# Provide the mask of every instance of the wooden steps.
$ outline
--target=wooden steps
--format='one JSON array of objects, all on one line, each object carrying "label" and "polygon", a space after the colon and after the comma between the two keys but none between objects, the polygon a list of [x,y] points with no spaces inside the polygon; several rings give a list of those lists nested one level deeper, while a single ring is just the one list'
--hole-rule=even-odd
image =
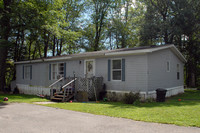
[{"label": "wooden steps", "polygon": [[[64,94],[63,93],[54,93],[54,95],[53,98],[51,98],[52,101],[57,101],[57,102],[66,102],[68,101],[74,97],[74,93],[71,94],[69,94],[68,95],[66,94],[66,96],[64,96]],[[64,97],[65,97],[65,98]],[[64,99],[63,98],[64,98]]]}]

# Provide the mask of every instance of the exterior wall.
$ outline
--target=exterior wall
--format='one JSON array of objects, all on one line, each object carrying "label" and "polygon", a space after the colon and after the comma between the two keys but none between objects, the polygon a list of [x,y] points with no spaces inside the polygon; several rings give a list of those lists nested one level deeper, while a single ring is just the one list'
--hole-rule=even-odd
[{"label": "exterior wall", "polygon": [[[50,83],[48,79],[48,64],[46,63],[35,63],[33,64],[21,64],[17,65],[16,70],[16,84],[20,84],[31,85],[43,86],[47,87]],[[32,65],[32,79],[23,79],[23,66],[27,66],[25,65]]]},{"label": "exterior wall", "polygon": [[[102,58],[96,59],[96,76],[102,76],[104,79],[104,83],[106,84],[106,88],[107,90],[126,91],[146,91],[147,89],[147,55],[143,54],[144,55],[134,55],[121,57],[109,58]],[[111,78],[111,81],[108,81],[108,59],[123,59],[121,58],[125,59],[125,81],[113,81]]]},{"label": "exterior wall", "polygon": [[84,60],[68,60],[70,61],[65,61],[66,63],[66,76],[69,77],[67,76],[73,77],[73,75],[74,77],[73,72],[75,72],[75,76],[78,77],[84,77]]},{"label": "exterior wall", "polygon": [[[184,85],[184,81],[183,79],[184,75],[183,71],[184,65],[171,50],[167,49],[166,50],[162,50],[160,51],[154,52],[148,55],[148,91],[152,91],[157,89],[160,88],[170,88],[174,87],[183,86]],[[180,79],[178,81],[177,76],[177,64],[179,64]],[[170,63],[170,70],[168,73],[167,68],[167,61],[171,62]]]},{"label": "exterior wall", "polygon": [[[27,64],[20,64],[16,65],[16,84],[21,93],[24,93],[29,94],[28,91],[30,88],[30,92],[34,94],[37,94],[38,92],[42,93],[42,91],[41,91],[37,91],[42,89],[40,88],[48,88],[48,92],[49,90],[49,85],[50,85],[57,80],[49,80],[49,64],[62,63],[66,63],[66,76],[69,77],[74,77],[73,72],[75,72],[76,76],[84,77],[84,73],[83,68],[84,62],[83,60],[72,60],[74,61],[68,61],[50,62],[37,63]],[[23,79],[23,66],[27,66],[25,65],[32,65],[32,79]],[[63,84],[62,82],[59,84],[54,85],[56,86],[54,87],[59,88],[60,86],[60,84]],[[46,91],[44,90],[43,90],[44,93]],[[81,61],[81,63],[79,62]],[[35,87],[32,87],[33,86]],[[39,89],[36,89],[37,88]],[[36,91],[33,91],[34,90]]]},{"label": "exterior wall", "polygon": [[[103,77],[103,81],[106,85],[106,89],[109,91],[124,92],[128,92],[132,91],[141,93],[142,97],[147,98],[155,98],[156,94],[155,91],[157,88],[161,88],[168,89],[167,95],[168,96],[184,92],[183,87],[183,69],[184,65],[171,50],[167,49],[162,50],[147,54],[143,54],[123,56],[96,58],[88,58],[91,59],[95,59],[95,76],[99,77]],[[74,71],[77,77],[84,77],[84,60],[88,60],[87,59],[74,60],[70,60],[55,62],[48,62],[28,64],[16,64],[16,75],[17,73],[16,83],[21,93],[30,94],[49,94],[50,89],[48,86],[56,80],[49,80],[49,64],[60,63],[66,63],[66,77],[74,77],[73,73]],[[125,59],[125,81],[113,81],[111,78],[111,81],[108,81],[108,59]],[[23,79],[23,65],[32,65],[32,79]],[[180,67],[180,78],[181,79],[177,80],[177,62]],[[171,71],[167,72],[167,61],[171,62],[170,63],[170,70]],[[60,84],[55,87],[59,88]],[[169,88],[174,88],[170,90]]]},{"label": "exterior wall", "polygon": [[[24,64],[20,64],[16,65],[16,76],[17,74],[16,83],[19,84],[27,84],[32,85],[43,86],[47,87],[52,83],[56,81],[57,80],[49,80],[49,64],[62,63],[60,60],[60,62],[48,62],[42,63]],[[78,76],[83,77],[84,75],[83,68],[84,62],[80,60],[81,61],[81,65],[79,62],[79,60],[75,60],[73,61],[68,61],[62,62],[64,63],[66,62],[66,76],[69,77],[74,77],[73,72],[75,72],[76,76]],[[32,79],[23,79],[23,66],[27,66],[25,65],[32,65]]]}]

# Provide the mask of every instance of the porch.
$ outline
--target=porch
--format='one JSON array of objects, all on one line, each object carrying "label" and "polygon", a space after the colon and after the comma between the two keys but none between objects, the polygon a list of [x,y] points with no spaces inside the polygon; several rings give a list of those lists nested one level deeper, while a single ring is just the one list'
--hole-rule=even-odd
[{"label": "porch", "polygon": [[65,78],[63,77],[59,79],[50,85],[50,99],[56,101],[60,101],[64,102],[72,100],[82,101],[84,98],[84,101],[91,100],[98,100],[100,90],[101,91],[102,91],[103,83],[103,77],[94,77],[94,76],[89,78],[75,77],[67,77]]}]

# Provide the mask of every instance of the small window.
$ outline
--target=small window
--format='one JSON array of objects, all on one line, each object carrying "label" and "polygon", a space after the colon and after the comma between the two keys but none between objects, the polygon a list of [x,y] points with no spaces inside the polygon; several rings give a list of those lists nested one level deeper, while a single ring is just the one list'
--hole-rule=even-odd
[{"label": "small window", "polygon": [[177,64],[177,80],[181,79],[180,78],[180,66],[181,65]]},{"label": "small window", "polygon": [[170,63],[171,62],[167,61],[167,72],[170,72]]},{"label": "small window", "polygon": [[121,59],[116,59],[118,60],[112,60],[112,80],[121,80],[121,79],[122,75],[121,77],[122,73],[122,64]]},{"label": "small window", "polygon": [[24,66],[24,78],[27,79],[31,79],[31,66]]},{"label": "small window", "polygon": [[59,63],[59,75],[62,75],[63,77],[64,73],[64,63]]}]

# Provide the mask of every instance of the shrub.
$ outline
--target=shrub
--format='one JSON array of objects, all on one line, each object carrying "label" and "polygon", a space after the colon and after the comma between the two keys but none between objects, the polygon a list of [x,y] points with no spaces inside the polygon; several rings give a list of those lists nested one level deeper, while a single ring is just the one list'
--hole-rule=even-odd
[{"label": "shrub", "polygon": [[14,94],[19,94],[19,89],[16,87],[15,86],[13,93]]},{"label": "shrub", "polygon": [[132,104],[136,102],[139,102],[140,98],[140,94],[139,93],[135,93],[131,92],[129,93],[125,93],[123,100],[124,103],[127,104]]},{"label": "shrub", "polygon": [[109,101],[114,102],[118,101],[118,100],[116,92],[111,92],[107,93],[108,102]]}]

